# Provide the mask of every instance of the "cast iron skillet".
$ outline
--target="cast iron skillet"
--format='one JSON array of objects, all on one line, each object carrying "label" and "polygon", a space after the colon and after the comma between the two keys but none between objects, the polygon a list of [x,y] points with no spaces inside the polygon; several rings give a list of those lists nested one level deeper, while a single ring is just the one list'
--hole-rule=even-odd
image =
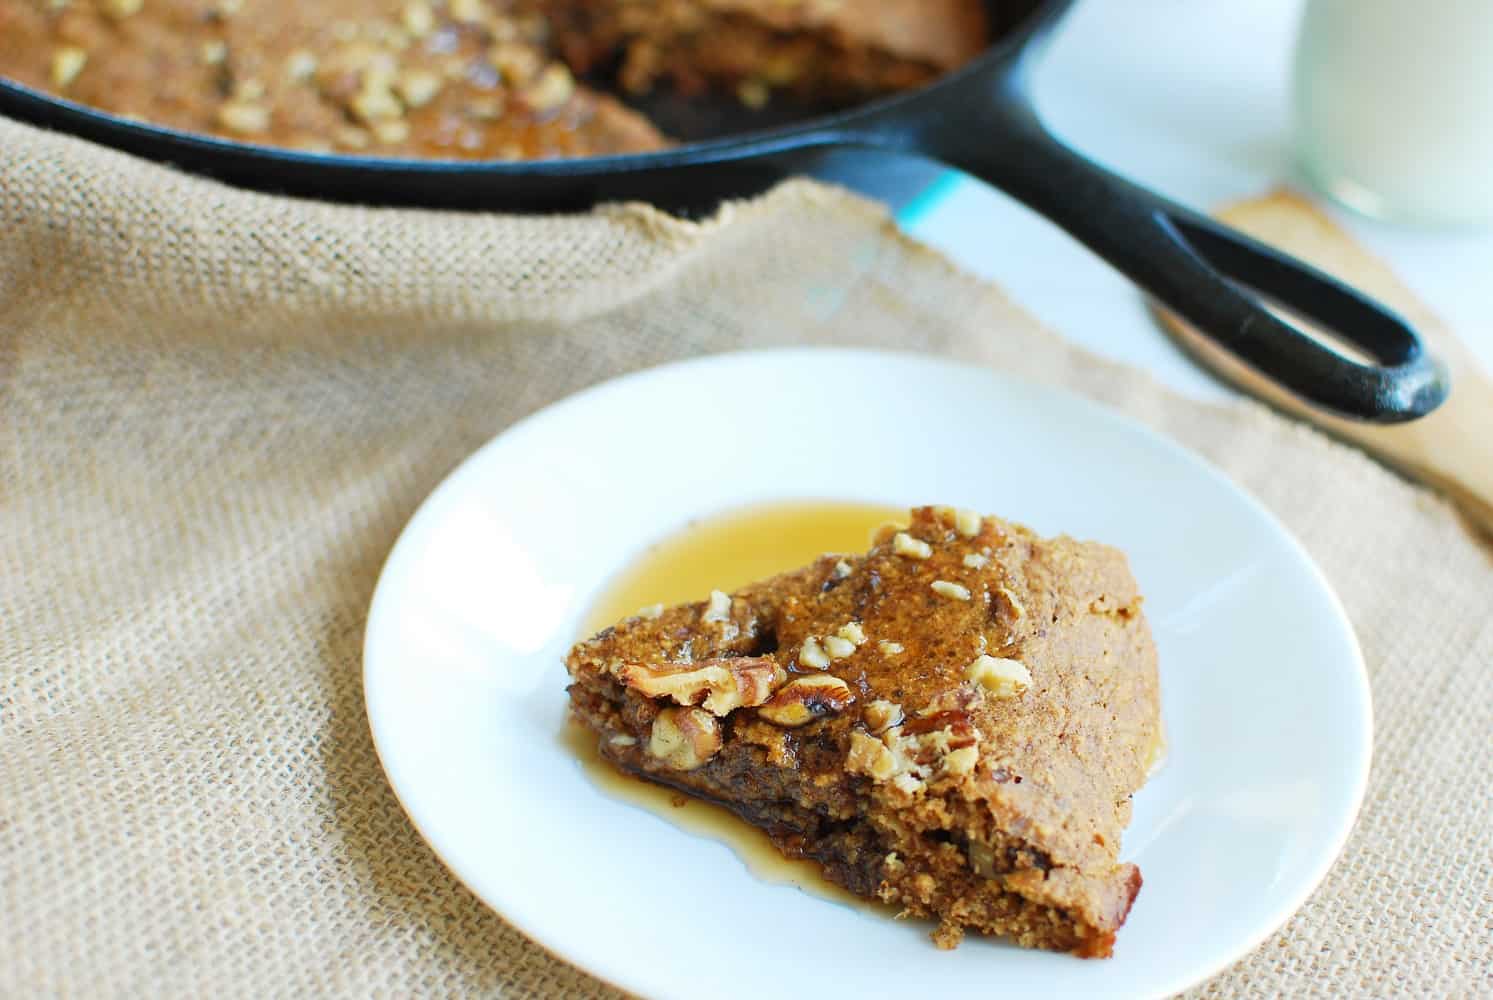
[{"label": "cast iron skillet", "polygon": [[[1415,419],[1440,405],[1449,390],[1448,375],[1402,318],[1340,283],[1301,263],[1111,173],[1061,144],[1037,120],[1027,90],[1028,68],[1072,0],[1033,2],[1013,17],[1010,1],[989,3],[997,24],[1014,25],[975,62],[921,90],[780,126],[694,142],[657,153],[520,163],[420,161],[313,154],[258,147],[125,121],[0,80],[0,112],[244,186],[305,196],[370,203],[531,212],[581,209],[602,201],[645,200],[675,211],[701,212],[723,199],[758,192],[788,174],[805,171],[829,149],[858,147],[934,158],[993,184],[1065,229],[1168,308],[1254,368],[1309,401],[1341,415],[1386,423]],[[1286,323],[1264,306],[1267,301],[1303,316],[1373,363],[1353,361]]]}]

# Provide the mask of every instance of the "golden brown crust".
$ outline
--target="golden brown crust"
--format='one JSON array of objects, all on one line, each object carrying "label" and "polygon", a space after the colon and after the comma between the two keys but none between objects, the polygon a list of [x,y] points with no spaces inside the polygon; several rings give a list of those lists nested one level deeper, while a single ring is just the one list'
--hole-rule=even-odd
[{"label": "golden brown crust", "polygon": [[[227,0],[151,0],[110,11],[110,3],[79,0],[60,5],[24,0],[0,0],[0,74],[90,106],[180,129],[268,145],[317,151],[459,159],[520,159],[630,152],[659,148],[665,140],[645,118],[606,96],[577,85],[567,68],[548,53],[548,27],[532,4],[436,3],[429,0],[344,0],[260,2],[247,6]],[[57,72],[59,55],[72,53],[79,66],[70,74]]]},{"label": "golden brown crust", "polygon": [[[723,803],[765,828],[787,853],[816,858],[836,882],[941,921],[938,942],[952,945],[964,928],[1009,936],[1024,945],[1106,956],[1140,884],[1138,870],[1118,860],[1120,839],[1160,730],[1155,654],[1134,581],[1119,551],[1065,538],[1041,539],[1018,525],[941,508],[919,508],[905,532],[887,531],[864,557],[826,556],[803,569],[743,588],[729,600],[678,606],[654,618],[632,618],[573,648],[568,659],[574,714],[602,735],[602,751],[624,769]],[[649,755],[646,738],[661,707],[679,703],[633,681],[653,670],[679,671],[731,660],[776,664],[773,695],[724,713],[721,744],[708,761],[685,772]],[[810,712],[779,716],[771,707],[805,681],[844,693]],[[703,705],[710,691],[683,698]]]},{"label": "golden brown crust", "polygon": [[0,75],[93,107],[179,129],[261,144],[306,150],[448,159],[528,159],[638,152],[662,148],[668,141],[644,116],[571,75],[621,62],[623,88],[640,92],[665,77],[674,85],[736,90],[752,103],[782,89],[816,101],[841,102],[917,85],[973,56],[989,37],[980,0],[933,0],[933,5],[865,0],[610,0],[319,0],[0,0]]}]

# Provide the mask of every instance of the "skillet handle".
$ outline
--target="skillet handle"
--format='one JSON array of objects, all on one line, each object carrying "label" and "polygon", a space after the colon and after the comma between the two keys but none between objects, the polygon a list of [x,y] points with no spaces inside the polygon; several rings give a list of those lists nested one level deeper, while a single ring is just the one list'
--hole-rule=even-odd
[{"label": "skillet handle", "polygon": [[[1383,423],[1410,421],[1435,409],[1449,392],[1449,375],[1403,318],[1326,274],[1114,174],[1065,146],[1044,128],[1022,96],[1007,94],[964,104],[964,111],[978,106],[979,125],[957,114],[921,128],[920,146],[945,161],[1009,193],[1083,242],[1163,305],[1250,366],[1306,400],[1342,416]],[[1278,317],[1265,306],[1266,299],[1297,313],[1374,360],[1371,365],[1348,359]]]}]

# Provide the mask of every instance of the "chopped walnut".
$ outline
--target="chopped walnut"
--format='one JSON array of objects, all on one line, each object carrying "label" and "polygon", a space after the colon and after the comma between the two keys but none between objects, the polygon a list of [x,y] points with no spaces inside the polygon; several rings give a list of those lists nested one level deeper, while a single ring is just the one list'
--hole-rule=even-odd
[{"label": "chopped walnut", "polygon": [[699,705],[715,716],[725,716],[738,707],[754,707],[765,703],[786,675],[770,657],[735,657],[704,660],[693,664],[625,665],[617,673],[623,683],[647,697],[668,697],[681,706]]},{"label": "chopped walnut", "polygon": [[978,761],[978,749],[975,744],[951,750],[941,757],[941,765],[943,773],[958,776],[967,774],[973,771]]},{"label": "chopped walnut", "polygon": [[489,12],[483,0],[448,0],[448,12],[453,20],[465,23],[475,23],[481,21]]},{"label": "chopped walnut", "polygon": [[217,119],[219,125],[227,130],[242,134],[262,133],[270,127],[270,111],[267,106],[247,101],[236,101],[225,102],[218,110]]},{"label": "chopped walnut", "polygon": [[403,107],[386,82],[379,78],[374,74],[369,74],[362,89],[349,101],[349,110],[365,124],[380,120],[397,119],[403,115]]},{"label": "chopped walnut", "polygon": [[847,682],[831,675],[817,675],[799,678],[780,689],[756,711],[759,716],[777,725],[791,728],[804,725],[816,719],[842,711],[854,703],[855,697]]},{"label": "chopped walnut", "polygon": [[731,611],[731,597],[720,590],[712,590],[701,620],[707,622],[723,622],[730,619]]},{"label": "chopped walnut", "polygon": [[839,627],[836,635],[858,646],[866,642],[867,638],[861,623],[853,621]]},{"label": "chopped walnut", "polygon": [[954,582],[943,580],[935,580],[930,585],[931,589],[942,596],[957,600],[968,601],[972,597],[968,588]]},{"label": "chopped walnut", "polygon": [[894,775],[891,781],[892,786],[905,795],[912,796],[924,786],[924,780],[910,772],[902,772]]},{"label": "chopped walnut", "polygon": [[903,719],[903,710],[899,704],[883,699],[878,699],[868,704],[863,711],[863,720],[872,733],[878,735],[891,727],[900,723]]},{"label": "chopped walnut", "polygon": [[534,47],[517,42],[503,42],[491,47],[488,52],[488,59],[501,75],[505,86],[519,86],[525,84],[536,77],[544,65],[544,58],[541,52]]},{"label": "chopped walnut", "polygon": [[1019,619],[1025,616],[1026,612],[1024,606],[1013,592],[1009,588],[1002,586],[997,589],[996,593],[1006,604],[1010,609],[1013,617]]},{"label": "chopped walnut", "polygon": [[411,69],[400,73],[396,82],[396,90],[407,107],[418,108],[430,102],[442,90],[443,82],[439,74],[427,70]]},{"label": "chopped walnut", "polygon": [[655,719],[652,725],[648,747],[649,754],[676,770],[693,770],[707,763],[721,748],[722,740],[718,722],[713,716],[697,708],[665,708]]},{"label": "chopped walnut", "polygon": [[1025,665],[1019,660],[982,655],[966,666],[965,677],[996,698],[1011,698],[1020,696],[1032,685],[1032,677]]},{"label": "chopped walnut", "polygon": [[840,659],[845,658],[853,654],[856,648],[855,644],[851,641],[838,635],[826,636],[822,641],[822,645],[826,653],[833,659]]},{"label": "chopped walnut", "polygon": [[995,859],[994,850],[988,845],[972,839],[968,845],[968,856],[971,869],[977,874],[985,878],[994,878],[997,874],[995,867]]},{"label": "chopped walnut", "polygon": [[846,762],[846,769],[849,773],[865,775],[878,782],[889,780],[896,772],[896,761],[891,752],[881,740],[858,730],[851,733],[850,747]]},{"label": "chopped walnut", "polygon": [[[961,684],[940,692],[932,697],[919,713],[919,718],[924,720],[936,717],[947,719],[955,715],[968,715],[983,698],[983,690],[968,684]],[[931,727],[923,725],[924,729]]]},{"label": "chopped walnut", "polygon": [[434,28],[435,22],[434,14],[429,4],[423,0],[416,0],[405,5],[401,14],[401,20],[404,27],[410,34],[418,38],[427,35]]},{"label": "chopped walnut", "polygon": [[106,14],[112,19],[121,20],[131,16],[140,11],[143,5],[143,0],[102,0],[100,5]]},{"label": "chopped walnut", "polygon": [[73,46],[62,46],[55,50],[52,57],[50,69],[51,80],[55,86],[66,87],[72,83],[82,71],[88,60],[88,53],[83,49]]},{"label": "chopped walnut", "polygon": [[953,719],[941,728],[918,734],[918,746],[921,753],[934,759],[941,759],[956,751],[973,746],[978,740],[978,734],[966,720]]},{"label": "chopped walnut", "polygon": [[906,795],[914,795],[931,775],[931,768],[919,757],[926,756],[919,737],[905,735],[902,726],[893,726],[876,737],[857,731],[852,733],[850,750],[847,756],[846,771],[865,775],[878,783],[886,783]]},{"label": "chopped walnut", "polygon": [[832,661],[817,637],[809,636],[802,644],[797,658],[800,665],[814,669],[826,670]]},{"label": "chopped walnut", "polygon": [[571,99],[575,92],[575,81],[568,68],[560,63],[550,63],[523,92],[523,96],[530,106],[539,111],[551,111],[559,108]]},{"label": "chopped walnut", "polygon": [[893,538],[893,550],[896,554],[915,559],[928,559],[932,553],[932,547],[926,542],[918,539],[904,531],[898,531]]},{"label": "chopped walnut", "polygon": [[852,773],[863,774],[906,795],[912,795],[937,774],[957,776],[969,773],[978,762],[979,732],[975,729],[969,711],[979,696],[967,686],[963,685],[938,696],[915,717],[903,718],[900,706],[880,699],[867,707],[863,719],[876,735],[855,731],[845,767]]},{"label": "chopped walnut", "polygon": [[959,535],[966,537],[975,537],[980,533],[983,523],[983,518],[979,513],[971,510],[946,506],[937,506],[933,508],[934,515],[944,524],[954,528]]}]

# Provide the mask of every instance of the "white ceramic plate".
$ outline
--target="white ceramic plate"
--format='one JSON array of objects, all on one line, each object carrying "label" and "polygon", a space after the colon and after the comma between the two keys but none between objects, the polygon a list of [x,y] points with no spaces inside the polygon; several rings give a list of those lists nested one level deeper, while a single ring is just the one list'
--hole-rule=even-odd
[{"label": "white ceramic plate", "polygon": [[[1260,942],[1304,901],[1341,849],[1361,800],[1371,754],[1369,685],[1350,625],[1320,572],[1271,515],[1200,460],[1137,425],[1085,400],[969,367],[900,355],[858,351],[801,350],[719,356],[644,372],[585,391],[514,426],[462,464],[417,512],[390,556],[373,600],[365,641],[365,697],[378,753],[395,791],[419,830],[462,881],[515,926],[557,955],[621,987],[652,997],[1036,995],[1153,996],[1180,990],[1221,969]],[[934,950],[922,925],[887,919],[754,877],[728,848],[598,792],[559,739],[566,708],[563,656],[597,590],[644,547],[695,518],[761,500],[827,498],[900,504],[947,503],[1003,514],[1042,531],[1106,540],[1129,553],[1158,643],[1171,759],[1137,797],[1122,853],[1141,867],[1145,883],[1110,961],[1088,961],[971,938],[953,954]]]}]

